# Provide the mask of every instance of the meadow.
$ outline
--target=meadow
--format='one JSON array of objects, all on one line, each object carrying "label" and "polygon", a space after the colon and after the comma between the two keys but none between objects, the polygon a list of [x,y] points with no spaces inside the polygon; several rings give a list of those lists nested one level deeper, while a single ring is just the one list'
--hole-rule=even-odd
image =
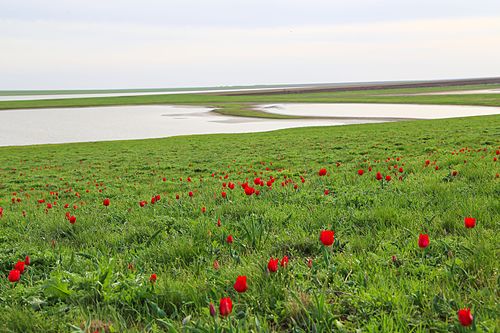
[{"label": "meadow", "polygon": [[[263,133],[174,137],[162,139],[0,148],[0,332],[247,332],[285,331],[290,332],[495,332],[499,330],[498,280],[500,198],[500,115],[440,120],[294,129]],[[221,98],[245,100],[246,96],[147,96],[152,100],[206,99],[218,104]],[[333,101],[359,99],[346,93],[293,97]],[[369,102],[420,99],[445,100],[451,96],[375,97]],[[499,96],[465,95],[455,99],[471,99],[479,103],[499,103]],[[469,326],[458,320],[457,311],[470,307],[473,319]],[[14,265],[25,270],[14,283],[9,281]],[[116,98],[109,101],[142,102],[140,97]],[[252,96],[252,102],[278,96]],[[45,103],[83,103],[75,100]],[[10,102],[20,107],[31,102]]]}]

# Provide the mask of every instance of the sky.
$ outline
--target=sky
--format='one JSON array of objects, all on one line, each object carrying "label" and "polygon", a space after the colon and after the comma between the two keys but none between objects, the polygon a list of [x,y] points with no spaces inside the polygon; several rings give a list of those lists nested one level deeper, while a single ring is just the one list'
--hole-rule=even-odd
[{"label": "sky", "polygon": [[232,85],[321,83],[443,79],[500,76],[500,1],[496,0],[253,0],[50,0],[0,0],[0,90],[27,89],[89,89],[223,86]]}]

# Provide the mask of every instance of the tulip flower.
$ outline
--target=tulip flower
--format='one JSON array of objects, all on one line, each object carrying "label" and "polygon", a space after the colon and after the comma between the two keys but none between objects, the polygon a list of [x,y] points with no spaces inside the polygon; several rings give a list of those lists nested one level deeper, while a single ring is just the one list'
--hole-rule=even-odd
[{"label": "tulip flower", "polygon": [[364,170],[363,169],[359,169],[357,172],[359,176],[362,176],[364,174]]},{"label": "tulip flower", "polygon": [[13,268],[16,270],[18,270],[21,274],[24,273],[25,267],[25,262],[23,261],[18,261],[14,266]]},{"label": "tulip flower", "polygon": [[322,230],[320,234],[320,241],[326,246],[331,246],[334,242],[334,231],[330,230]]},{"label": "tulip flower", "polygon": [[268,263],[268,265],[267,267],[270,272],[276,272],[278,269],[279,258],[273,259],[272,256]]},{"label": "tulip flower", "polygon": [[427,234],[421,234],[419,235],[418,246],[423,249],[427,247],[428,246],[430,242],[429,237]]},{"label": "tulip flower", "polygon": [[157,280],[157,274],[153,273],[152,275],[151,273],[150,279],[149,279],[152,284],[154,284]]},{"label": "tulip flower", "polygon": [[247,281],[247,277],[245,276],[238,276],[233,286],[235,290],[239,293],[244,293],[248,288]]},{"label": "tulip flower", "polygon": [[16,269],[14,269],[10,271],[8,276],[8,280],[13,283],[19,281],[21,276],[21,272],[18,270]]},{"label": "tulip flower", "polygon": [[285,268],[286,268],[287,264],[288,266],[289,260],[288,256],[285,255],[282,259],[280,265]]},{"label": "tulip flower", "polygon": [[321,168],[323,169],[320,169],[318,173],[320,177],[321,176],[325,176],[327,174],[327,170],[325,168]]},{"label": "tulip flower", "polygon": [[470,308],[465,308],[461,309],[457,312],[458,318],[459,321],[462,326],[469,326],[472,324],[473,320],[473,316],[472,316]]},{"label": "tulip flower", "polygon": [[107,207],[108,206],[110,205],[110,200],[109,198],[105,198],[103,201],[103,205]]},{"label": "tulip flower", "polygon": [[232,311],[232,302],[229,296],[225,298],[223,298],[220,300],[219,309],[220,315],[224,317],[228,316]]},{"label": "tulip flower", "polygon": [[228,244],[232,244],[233,242],[233,237],[232,235],[228,235],[226,239],[226,241]]},{"label": "tulip flower", "polygon": [[465,217],[464,219],[464,223],[466,228],[474,228],[476,224],[476,219],[472,217]]}]

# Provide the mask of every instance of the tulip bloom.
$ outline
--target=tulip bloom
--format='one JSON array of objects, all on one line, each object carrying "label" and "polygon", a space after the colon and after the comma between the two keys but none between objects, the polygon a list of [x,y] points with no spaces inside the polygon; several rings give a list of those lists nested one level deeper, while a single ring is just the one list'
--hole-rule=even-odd
[{"label": "tulip bloom", "polygon": [[281,266],[285,268],[288,264],[289,263],[289,259],[288,256],[285,255],[282,259],[280,265],[281,263]]},{"label": "tulip bloom", "polygon": [[359,176],[362,176],[364,174],[364,170],[363,169],[359,169],[357,172]]},{"label": "tulip bloom", "polygon": [[279,258],[273,259],[272,256],[268,263],[268,265],[267,267],[270,272],[276,272],[278,269]]},{"label": "tulip bloom", "polygon": [[385,179],[386,179],[387,182],[391,181],[391,176],[389,175],[387,175]]},{"label": "tulip bloom", "polygon": [[226,192],[222,192],[221,194],[222,198],[226,198],[227,197],[227,193]]},{"label": "tulip bloom", "polygon": [[244,190],[246,195],[249,196],[255,193],[255,189],[249,186],[246,186]]},{"label": "tulip bloom", "polygon": [[379,172],[377,172],[376,177],[376,179],[380,181],[381,179],[382,181],[383,177],[381,173]]},{"label": "tulip bloom", "polygon": [[220,315],[226,317],[224,316],[228,316],[232,311],[232,302],[229,296],[225,298],[223,298],[220,300],[219,309]]},{"label": "tulip bloom", "polygon": [[110,200],[111,199],[107,198],[103,200],[103,205],[107,207],[108,206],[110,205]]},{"label": "tulip bloom", "polygon": [[470,308],[465,308],[461,309],[457,312],[458,318],[459,321],[462,326],[469,326],[472,324],[473,320],[473,316],[472,316]]},{"label": "tulip bloom", "polygon": [[70,223],[73,224],[75,224],[76,220],[76,216],[69,216],[69,218],[68,218]]},{"label": "tulip bloom", "polygon": [[334,231],[330,230],[322,230],[320,234],[320,241],[326,246],[331,246],[334,242]]},{"label": "tulip bloom", "polygon": [[474,228],[476,224],[476,219],[471,217],[465,217],[464,219],[464,223],[466,228]]},{"label": "tulip bloom", "polygon": [[233,237],[232,235],[228,235],[226,239],[226,241],[228,244],[232,244],[233,242]]},{"label": "tulip bloom", "polygon": [[320,169],[318,173],[320,177],[321,176],[325,176],[327,174],[327,170],[325,168],[321,168],[323,169]]},{"label": "tulip bloom", "polygon": [[233,286],[235,290],[239,293],[241,293],[245,292],[248,288],[247,281],[247,277],[245,276],[238,276]]},{"label": "tulip bloom", "polygon": [[19,261],[14,265],[14,269],[19,271],[20,273],[24,273],[25,267],[25,262],[23,261]]},{"label": "tulip bloom", "polygon": [[423,249],[427,247],[428,246],[430,242],[429,237],[427,234],[421,234],[419,235],[418,246]]},{"label": "tulip bloom", "polygon": [[140,201],[139,203],[140,207],[144,207],[147,203],[146,201]]},{"label": "tulip bloom", "polygon": [[19,281],[21,276],[21,272],[19,270],[15,269],[14,269],[10,271],[8,277],[9,281],[13,283]]},{"label": "tulip bloom", "polygon": [[154,284],[157,280],[157,274],[153,273],[152,275],[151,273],[150,279],[149,279],[151,283],[152,283]]},{"label": "tulip bloom", "polygon": [[31,261],[30,257],[28,256],[26,256],[25,259],[24,263],[26,264],[24,265],[30,265]]},{"label": "tulip bloom", "polygon": [[191,197],[193,197],[193,192],[191,191],[187,194]]},{"label": "tulip bloom", "polygon": [[0,207],[0,219],[3,215],[3,209],[4,208]]}]

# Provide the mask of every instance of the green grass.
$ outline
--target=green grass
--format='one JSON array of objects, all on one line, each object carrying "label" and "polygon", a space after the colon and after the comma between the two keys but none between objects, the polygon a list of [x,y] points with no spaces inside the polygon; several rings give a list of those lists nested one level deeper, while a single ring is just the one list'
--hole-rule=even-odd
[{"label": "green grass", "polygon": [[0,110],[5,109],[40,108],[67,107],[111,106],[116,105],[140,105],[163,104],[205,105],[219,108],[218,112],[226,115],[274,118],[290,118],[285,116],[267,114],[266,112],[252,110],[251,104],[264,103],[401,103],[424,104],[457,105],[500,106],[500,94],[441,95],[399,96],[385,96],[389,94],[405,94],[454,90],[482,89],[499,87],[500,85],[475,85],[471,86],[426,88],[396,89],[389,89],[339,92],[260,95],[224,96],[212,94],[180,94],[110,97],[80,98],[24,101],[0,101]]},{"label": "green grass", "polygon": [[[500,144],[500,115],[457,119],[295,129],[251,134],[188,136],[163,139],[0,148],[0,205],[5,209],[0,222],[0,332],[63,332],[72,331],[99,332],[224,331],[352,332],[358,329],[364,332],[494,332],[499,330],[498,276],[500,201],[499,165],[493,159]],[[208,304],[228,295],[234,300],[233,312],[227,319],[210,317]],[[272,175],[277,179],[271,190],[257,185],[262,194],[247,197],[238,183],[260,177],[266,180]],[[14,263],[30,254],[32,263],[17,284],[8,283],[6,276]],[[290,256],[289,267],[271,275],[265,271],[269,257]],[[456,311],[470,306],[475,319],[474,328],[466,330],[458,325]],[[318,240],[321,229],[334,229],[336,239],[333,247],[325,249]],[[238,275],[248,275],[249,290],[238,296],[232,286]],[[426,251],[417,247],[418,233],[429,233],[431,241]],[[159,203],[141,208],[138,203],[160,193],[162,199]],[[221,198],[222,182],[236,182],[235,190],[227,190],[227,199]],[[477,217],[475,229],[464,229],[463,217]],[[376,171],[393,176],[390,182],[375,181]],[[47,211],[38,200],[57,201],[57,205]],[[73,226],[65,218],[66,211],[78,217]],[[159,276],[154,287],[148,282],[152,272]],[[229,233],[235,237],[232,246],[224,242]],[[322,166],[328,170],[326,178],[317,175]],[[112,201],[108,208],[101,204],[105,197]],[[214,259],[220,262],[220,270],[213,269]],[[309,257],[314,262],[311,270],[306,264]],[[363,176],[356,174],[359,168],[366,170]],[[293,182],[282,186],[285,177]],[[397,164],[404,173],[392,167]]]}]

